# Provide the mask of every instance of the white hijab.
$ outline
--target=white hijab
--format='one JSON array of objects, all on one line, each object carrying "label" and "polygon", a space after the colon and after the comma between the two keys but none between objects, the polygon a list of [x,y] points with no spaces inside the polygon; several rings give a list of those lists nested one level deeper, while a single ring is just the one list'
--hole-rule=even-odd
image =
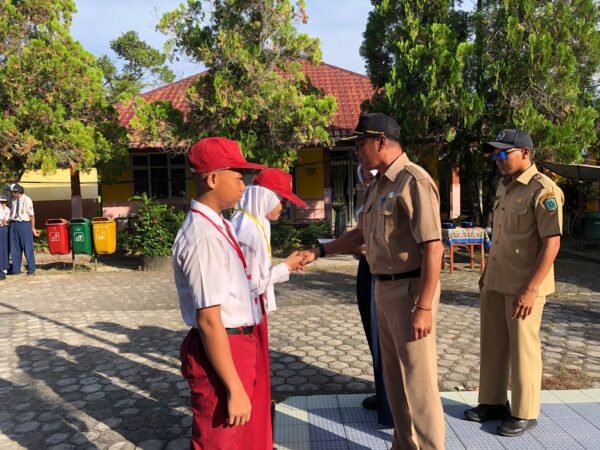
[{"label": "white hijab", "polygon": [[[277,205],[281,201],[282,197],[270,190],[261,186],[249,186],[245,191],[243,196],[239,203],[237,209],[247,212],[236,211],[232,216],[231,220],[235,228],[236,234],[242,248],[252,248],[256,261],[248,261],[251,270],[257,271],[255,264],[259,267],[258,271],[262,274],[270,273],[272,267],[270,250],[271,229],[268,215]],[[261,294],[265,294],[267,301],[267,310],[273,312],[276,308],[274,286],[270,283]],[[245,213],[251,214],[251,218]],[[256,222],[260,223],[259,227]]]},{"label": "white hijab", "polygon": [[[238,204],[237,209],[245,211],[251,215],[259,222],[270,245],[270,239],[271,235],[270,222],[267,216],[277,205],[281,201],[281,197],[269,189],[259,186],[249,186],[245,191],[242,198]],[[234,224],[236,233],[239,240],[257,249],[263,246],[267,254],[267,262],[269,262],[268,248],[261,229],[259,234],[253,232],[257,226],[252,219],[240,211],[236,211],[231,218],[232,223]],[[256,239],[256,235],[260,237],[260,242],[252,242]]]}]

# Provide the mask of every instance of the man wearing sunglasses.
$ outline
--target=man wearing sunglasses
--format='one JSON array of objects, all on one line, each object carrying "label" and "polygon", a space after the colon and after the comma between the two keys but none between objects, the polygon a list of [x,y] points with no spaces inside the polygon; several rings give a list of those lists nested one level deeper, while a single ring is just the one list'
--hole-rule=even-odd
[{"label": "man wearing sunglasses", "polygon": [[[562,209],[564,198],[562,191],[550,178],[539,172],[532,161],[533,143],[529,135],[523,130],[505,129],[498,134],[496,141],[485,143],[483,151],[490,154],[504,178],[499,184],[494,203],[492,244],[487,266],[479,282],[481,294],[481,349],[479,405],[465,411],[465,418],[473,421],[502,420],[496,432],[504,436],[518,436],[535,427],[540,413],[540,398],[542,374],[541,347],[539,333],[546,296],[555,291],[553,264],[559,250],[562,231]],[[512,386],[512,413],[507,398],[509,379]]]}]

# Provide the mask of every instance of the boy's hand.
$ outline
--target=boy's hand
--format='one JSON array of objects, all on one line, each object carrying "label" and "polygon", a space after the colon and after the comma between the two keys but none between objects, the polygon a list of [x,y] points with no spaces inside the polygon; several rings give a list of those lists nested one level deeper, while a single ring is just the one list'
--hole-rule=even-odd
[{"label": "boy's hand", "polygon": [[240,388],[229,393],[227,405],[228,413],[227,424],[233,426],[244,425],[250,420],[251,414],[251,408],[252,410],[250,399],[242,385]]}]

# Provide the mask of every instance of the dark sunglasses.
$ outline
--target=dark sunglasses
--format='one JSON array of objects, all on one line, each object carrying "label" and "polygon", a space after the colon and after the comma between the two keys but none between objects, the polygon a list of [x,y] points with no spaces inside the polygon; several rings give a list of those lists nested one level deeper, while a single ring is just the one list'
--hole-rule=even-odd
[{"label": "dark sunglasses", "polygon": [[515,149],[503,150],[491,154],[492,161],[495,161],[499,159],[503,161],[507,159],[507,155],[513,152],[521,150],[520,148],[513,148]]}]

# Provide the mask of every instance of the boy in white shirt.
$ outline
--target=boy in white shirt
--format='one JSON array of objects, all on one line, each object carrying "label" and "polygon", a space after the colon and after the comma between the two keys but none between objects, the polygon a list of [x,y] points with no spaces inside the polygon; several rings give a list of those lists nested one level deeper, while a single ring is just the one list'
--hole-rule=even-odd
[{"label": "boy in white shirt", "polygon": [[9,236],[9,223],[10,209],[6,206],[7,202],[7,198],[4,196],[0,196],[0,280],[4,280],[6,277],[6,273],[9,267],[8,262]]},{"label": "boy in white shirt", "polygon": [[237,143],[223,138],[206,138],[192,146],[189,157],[195,177],[196,196],[173,245],[175,282],[178,292],[183,319],[191,328],[181,347],[181,369],[190,386],[193,417],[191,449],[214,450],[222,449],[233,450],[248,449],[251,441],[246,424],[251,418],[252,404],[269,400],[253,398],[256,379],[256,364],[261,357],[256,335],[262,314],[256,290],[252,285],[246,262],[232,227],[221,215],[221,211],[235,206],[244,193],[243,170],[261,169],[265,166],[248,163],[244,158]]}]

